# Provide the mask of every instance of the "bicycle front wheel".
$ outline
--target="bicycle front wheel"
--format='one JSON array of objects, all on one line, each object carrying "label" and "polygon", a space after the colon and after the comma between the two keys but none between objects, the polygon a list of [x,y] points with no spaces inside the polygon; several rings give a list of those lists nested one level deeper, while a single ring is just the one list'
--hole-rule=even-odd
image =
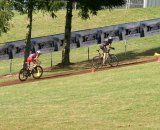
[{"label": "bicycle front wheel", "polygon": [[19,80],[21,81],[25,81],[28,77],[28,73],[26,69],[21,69],[19,73]]},{"label": "bicycle front wheel", "polygon": [[99,57],[100,56],[95,56],[94,58],[93,56],[92,63],[92,67],[96,68],[97,69],[102,67],[103,63],[103,58]]},{"label": "bicycle front wheel", "polygon": [[110,54],[108,58],[107,61],[108,59],[108,64],[113,67],[119,66],[118,65],[118,59],[116,55],[112,54],[111,55]]},{"label": "bicycle front wheel", "polygon": [[31,72],[34,79],[38,79],[42,76],[43,72],[43,68],[40,66],[35,66],[37,67],[33,68],[32,72]]}]

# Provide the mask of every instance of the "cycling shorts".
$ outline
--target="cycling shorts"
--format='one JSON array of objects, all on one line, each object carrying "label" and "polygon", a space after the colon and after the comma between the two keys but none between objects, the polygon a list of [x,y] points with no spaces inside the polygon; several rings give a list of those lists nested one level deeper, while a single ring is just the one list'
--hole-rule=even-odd
[{"label": "cycling shorts", "polygon": [[34,59],[32,57],[28,57],[27,59],[27,63],[30,64],[31,62],[34,63]]}]

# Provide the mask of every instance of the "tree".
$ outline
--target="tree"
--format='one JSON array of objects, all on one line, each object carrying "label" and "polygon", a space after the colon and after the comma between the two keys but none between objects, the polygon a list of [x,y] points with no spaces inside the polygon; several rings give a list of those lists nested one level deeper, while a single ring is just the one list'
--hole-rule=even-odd
[{"label": "tree", "polygon": [[67,3],[66,10],[66,18],[65,29],[64,40],[64,44],[62,52],[62,65],[65,66],[70,64],[70,42],[71,36],[72,14],[73,6],[74,2],[77,2],[79,10],[79,16],[84,19],[85,19],[89,18],[89,14],[97,15],[97,11],[104,9],[112,9],[112,8],[121,6],[126,3],[124,2],[127,0],[66,0],[66,5]]},{"label": "tree", "polygon": [[13,16],[13,12],[11,10],[11,3],[9,1],[5,0],[0,0],[0,36],[2,33],[6,33],[9,29],[10,26],[8,25],[10,25],[9,22],[12,18]]},{"label": "tree", "polygon": [[24,66],[26,61],[30,53],[31,47],[31,40],[32,30],[33,14],[34,11],[38,11],[40,10],[44,12],[49,12],[53,18],[56,16],[54,12],[61,8],[63,6],[63,2],[62,4],[61,0],[13,0],[14,5],[15,9],[22,13],[23,14],[27,14],[27,18],[28,20],[27,25],[26,42],[24,56]]}]

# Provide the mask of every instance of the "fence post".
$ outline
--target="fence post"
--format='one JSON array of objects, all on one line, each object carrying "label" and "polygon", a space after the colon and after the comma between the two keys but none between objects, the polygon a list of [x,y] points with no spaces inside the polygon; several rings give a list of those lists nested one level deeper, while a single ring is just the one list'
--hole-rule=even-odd
[{"label": "fence post", "polygon": [[127,40],[125,40],[125,55],[126,57],[127,45]]},{"label": "fence post", "polygon": [[11,75],[12,67],[12,59],[10,59],[10,73]]},{"label": "fence post", "polygon": [[52,55],[52,50],[51,53],[51,68],[53,66]]},{"label": "fence post", "polygon": [[12,67],[12,63],[13,55],[13,51],[14,50],[10,49],[8,55],[9,53],[10,65],[10,73],[11,75]]},{"label": "fence post", "polygon": [[88,49],[88,62],[90,58],[89,55],[90,51],[89,53],[89,46]]},{"label": "fence post", "polygon": [[143,8],[147,8],[147,0],[144,0],[143,7]]}]

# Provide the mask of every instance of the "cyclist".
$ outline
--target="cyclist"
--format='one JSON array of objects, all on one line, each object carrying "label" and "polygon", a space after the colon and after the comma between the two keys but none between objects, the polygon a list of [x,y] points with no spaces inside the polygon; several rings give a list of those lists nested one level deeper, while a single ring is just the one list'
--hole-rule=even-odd
[{"label": "cyclist", "polygon": [[100,45],[100,48],[103,52],[103,66],[105,63],[105,61],[108,57],[109,49],[116,49],[112,47],[111,46],[113,39],[112,37],[107,38],[109,39],[104,39],[103,43]]},{"label": "cyclist", "polygon": [[38,63],[39,61],[40,63],[39,59],[38,59],[41,54],[42,53],[38,50],[39,51],[35,51],[37,52],[35,53],[30,54],[28,58],[27,59],[27,63],[29,66],[30,68],[30,65],[31,61],[34,65]]}]

